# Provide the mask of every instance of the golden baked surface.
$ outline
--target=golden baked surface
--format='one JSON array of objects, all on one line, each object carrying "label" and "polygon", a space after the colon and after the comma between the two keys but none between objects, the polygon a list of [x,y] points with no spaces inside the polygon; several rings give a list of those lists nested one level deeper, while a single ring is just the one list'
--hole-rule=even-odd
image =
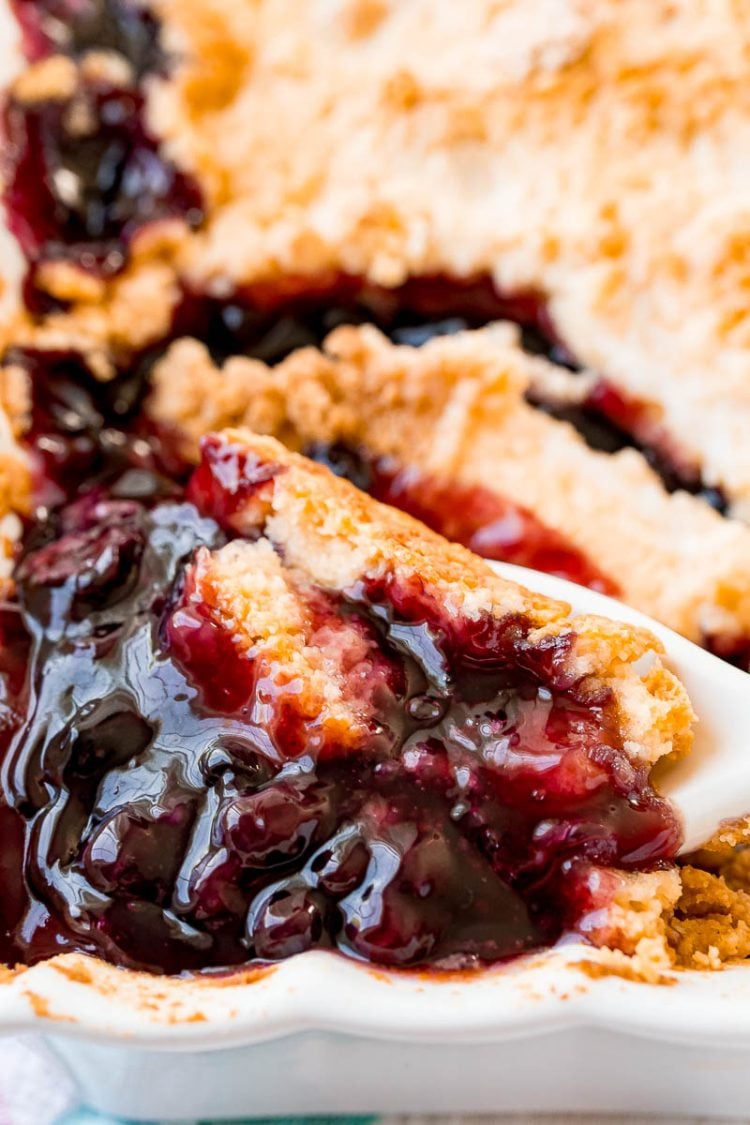
[{"label": "golden baked surface", "polygon": [[[747,2],[696,5],[688,0],[532,0],[481,0],[443,12],[425,0],[264,0],[251,6],[226,0],[186,4],[157,0],[165,42],[178,62],[167,80],[148,82],[148,121],[178,165],[195,176],[205,196],[206,222],[193,234],[178,220],[138,234],[126,273],[106,282],[56,262],[46,265],[40,282],[74,309],[48,317],[47,331],[105,349],[160,335],[177,298],[170,272],[217,293],[252,282],[349,272],[393,287],[414,274],[490,275],[504,292],[534,289],[544,295],[559,333],[578,360],[647,404],[681,458],[698,466],[708,484],[721,486],[740,515],[750,498],[750,459],[744,438],[750,421],[747,246],[750,229],[745,151],[750,133],[750,7]],[[67,59],[40,62],[16,81],[17,96],[28,101],[68,89],[76,79]],[[89,57],[80,65],[91,72],[113,67],[112,60]]]},{"label": "golden baked surface", "polygon": [[535,289],[545,294],[560,334],[576,356],[633,395],[656,404],[675,442],[700,465],[707,482],[721,484],[741,511],[750,496],[750,457],[744,437],[750,424],[750,323],[747,310],[750,170],[743,156],[750,140],[750,4],[663,0],[508,0],[438,8],[427,0],[268,1],[249,7],[220,0],[190,6],[163,0],[158,5],[184,66],[152,98],[153,121],[179,162],[195,172],[209,198],[208,226],[185,246],[179,267],[200,284],[244,283],[269,276],[343,270],[393,286],[412,274],[489,272],[503,291]]}]

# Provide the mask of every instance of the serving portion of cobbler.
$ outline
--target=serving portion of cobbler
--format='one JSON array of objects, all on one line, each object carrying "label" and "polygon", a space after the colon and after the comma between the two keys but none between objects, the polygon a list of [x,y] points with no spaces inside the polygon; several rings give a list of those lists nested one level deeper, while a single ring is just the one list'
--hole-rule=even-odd
[{"label": "serving portion of cobbler", "polygon": [[8,223],[25,263],[17,310],[2,330],[0,520],[3,562],[0,960],[31,962],[74,948],[126,965],[170,972],[233,966],[324,946],[389,965],[461,966],[499,961],[575,932],[647,975],[656,964],[712,965],[750,953],[750,899],[743,852],[720,840],[690,865],[675,866],[680,827],[648,783],[651,764],[689,744],[690,709],[679,686],[659,664],[633,669],[651,642],[625,628],[565,618],[561,609],[494,579],[473,554],[546,570],[624,599],[745,669],[750,661],[750,472],[744,450],[748,413],[742,139],[749,130],[746,6],[698,11],[688,3],[560,0],[554,21],[540,2],[438,9],[422,0],[264,0],[260,3],[115,0],[12,0],[26,61],[4,104],[3,192]]},{"label": "serving portion of cobbler", "polygon": [[5,882],[0,915],[3,960],[31,962],[73,948],[128,966],[170,972],[276,959],[326,945],[386,965],[468,966],[502,959],[555,942],[563,931],[578,930],[600,944],[617,935],[617,919],[608,913],[633,878],[672,888],[668,865],[680,843],[680,824],[647,782],[652,761],[689,746],[691,712],[685,693],[658,661],[642,674],[632,666],[650,647],[649,637],[599,619],[567,621],[562,607],[496,578],[477,560],[269,439],[231,430],[206,439],[198,468],[182,493],[147,469],[130,466],[64,505],[30,531],[14,573],[17,600],[4,609],[5,709],[0,816]]}]

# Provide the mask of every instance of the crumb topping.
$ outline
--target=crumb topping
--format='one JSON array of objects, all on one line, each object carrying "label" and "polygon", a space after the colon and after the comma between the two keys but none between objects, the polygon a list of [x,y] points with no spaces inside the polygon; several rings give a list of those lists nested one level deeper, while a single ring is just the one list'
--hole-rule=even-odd
[{"label": "crumb topping", "polygon": [[[417,274],[492,275],[502,292],[542,292],[563,340],[580,361],[650,408],[682,457],[699,468],[707,484],[723,488],[739,518],[749,518],[750,458],[744,437],[750,423],[750,393],[745,376],[750,335],[745,299],[749,219],[743,140],[750,134],[748,18],[742,3],[698,10],[686,0],[636,0],[630,3],[553,0],[498,5],[486,0],[467,11],[437,12],[428,0],[336,3],[268,0],[250,7],[225,0],[190,5],[158,0],[165,46],[174,62],[168,78],[149,78],[149,122],[179,166],[197,178],[206,200],[207,218],[199,232],[180,225],[165,252],[171,270],[196,289],[217,292],[292,276],[311,279],[343,271],[392,287]],[[95,298],[93,284],[52,263],[40,272],[39,286],[73,305],[52,317],[56,330],[94,347],[122,345],[116,318],[127,301],[137,338],[153,341],[161,332],[149,287],[116,280]],[[71,60],[55,55],[29,67],[16,84],[25,98],[59,96],[71,83]],[[98,75],[107,62],[94,52],[79,65]]]},{"label": "crumb topping", "polygon": [[[328,620],[323,626],[315,617],[315,606],[303,581],[300,589],[266,539],[257,542],[233,541],[212,556],[206,551],[197,557],[191,578],[198,602],[209,607],[222,626],[230,631],[238,650],[260,667],[255,675],[272,679],[274,695],[288,697],[298,710],[322,728],[324,737],[354,746],[366,735],[374,707],[368,692],[368,670],[377,659],[366,639],[353,629],[335,628]],[[356,682],[362,692],[353,697],[346,685]],[[314,739],[305,740],[306,753],[314,753]]]},{"label": "crumb topping", "polygon": [[[158,8],[183,56],[180,70],[152,94],[152,120],[178,162],[196,174],[211,204],[205,231],[186,241],[179,265],[200,287],[339,268],[394,286],[410,274],[491,272],[502,290],[537,289],[547,294],[560,334],[580,360],[660,411],[672,438],[700,465],[708,483],[723,485],[740,511],[750,498],[750,457],[743,437],[750,422],[750,395],[745,374],[750,336],[745,297],[748,241],[747,170],[740,158],[750,131],[748,14],[743,4],[699,8],[685,0],[592,3],[588,0],[540,0],[439,11],[427,1],[323,4],[297,0],[266,0],[250,9],[221,0],[188,6],[162,0]],[[205,62],[207,41],[218,58],[225,50],[243,56],[228,87],[226,70]]]}]

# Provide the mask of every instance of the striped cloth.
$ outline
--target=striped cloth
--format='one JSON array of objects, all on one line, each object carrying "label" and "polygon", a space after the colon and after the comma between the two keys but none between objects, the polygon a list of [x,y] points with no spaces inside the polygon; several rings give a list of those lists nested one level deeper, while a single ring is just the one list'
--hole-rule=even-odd
[{"label": "striped cloth", "polygon": [[[121,1119],[107,1117],[81,1106],[74,1086],[57,1061],[40,1040],[32,1036],[0,1038],[0,1125],[128,1125]],[[265,1122],[255,1120],[252,1125],[582,1125],[581,1115],[512,1115],[465,1118],[456,1117],[426,1118],[411,1115],[400,1117],[356,1117],[281,1118]],[[638,1125],[710,1125],[709,1118],[667,1118],[610,1116],[605,1117],[587,1118],[589,1125]],[[750,1125],[750,1119],[735,1119],[735,1125]],[[188,1125],[211,1125],[207,1122],[193,1122]],[[723,1118],[725,1125],[730,1125],[729,1119]]]}]

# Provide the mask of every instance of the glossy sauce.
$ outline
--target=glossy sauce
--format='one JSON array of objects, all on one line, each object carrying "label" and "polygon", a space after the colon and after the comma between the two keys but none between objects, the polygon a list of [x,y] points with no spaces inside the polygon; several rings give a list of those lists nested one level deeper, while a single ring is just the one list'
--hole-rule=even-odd
[{"label": "glossy sauce", "polygon": [[[238,652],[220,620],[192,597],[191,562],[199,545],[213,550],[226,540],[236,506],[257,488],[273,487],[275,466],[254,464],[217,441],[210,444],[184,498],[163,495],[156,475],[147,500],[128,496],[128,469],[63,506],[30,534],[16,573],[19,603],[4,610],[7,631],[0,840],[10,891],[0,902],[0,958],[30,963],[66,948],[95,952],[114,963],[172,973],[278,959],[313,947],[330,947],[386,965],[469,966],[506,958],[549,943],[599,904],[589,875],[599,866],[651,867],[674,855],[680,839],[675,818],[622,751],[609,696],[584,703],[564,670],[569,636],[534,647],[524,618],[451,619],[419,579],[365,581],[342,595],[303,589],[318,628],[337,638],[345,684],[351,649],[363,653],[351,691],[361,692],[364,667],[374,711],[356,746],[339,744],[295,712],[293,695],[268,689],[285,678]],[[262,732],[252,722],[262,684],[265,717]]]}]

